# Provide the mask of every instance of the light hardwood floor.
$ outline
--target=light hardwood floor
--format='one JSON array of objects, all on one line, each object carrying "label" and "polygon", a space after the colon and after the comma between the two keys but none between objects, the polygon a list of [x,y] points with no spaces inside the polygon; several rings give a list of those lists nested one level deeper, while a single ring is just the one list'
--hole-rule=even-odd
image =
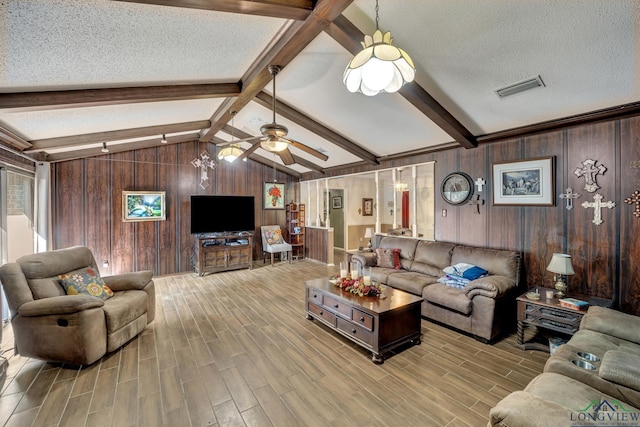
[{"label": "light hardwood floor", "polygon": [[388,358],[383,365],[373,365],[369,353],[304,316],[304,280],[334,274],[336,269],[308,261],[297,261],[291,264],[279,263],[274,267],[257,265],[254,269],[208,275],[202,278],[191,274],[156,277],[157,317],[142,334],[120,350],[83,369],[72,369],[12,355],[10,326],[6,327],[3,348],[10,359],[8,377],[0,398],[0,424],[10,426],[356,426],[486,426],[490,408],[511,391],[521,389],[541,371],[548,355],[543,352],[517,350],[514,346],[515,338],[512,334],[491,346],[422,319],[422,345],[408,347]]}]

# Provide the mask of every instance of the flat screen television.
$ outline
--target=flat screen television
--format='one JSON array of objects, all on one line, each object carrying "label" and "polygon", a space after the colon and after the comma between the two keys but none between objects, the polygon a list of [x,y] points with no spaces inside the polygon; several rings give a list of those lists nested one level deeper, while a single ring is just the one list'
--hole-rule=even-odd
[{"label": "flat screen television", "polygon": [[254,196],[224,196],[202,195],[191,195],[191,234],[225,232],[253,231],[255,228],[255,217]]}]

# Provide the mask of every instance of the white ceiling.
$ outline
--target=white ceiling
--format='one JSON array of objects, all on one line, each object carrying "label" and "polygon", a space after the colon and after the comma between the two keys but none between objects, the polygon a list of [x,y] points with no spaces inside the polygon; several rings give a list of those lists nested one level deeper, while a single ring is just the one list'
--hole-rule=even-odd
[{"label": "white ceiling", "polygon": [[[394,43],[410,54],[417,68],[416,82],[475,137],[640,101],[638,26],[640,22],[640,2],[633,0],[401,0],[380,0],[380,29],[392,32]],[[294,21],[276,17],[117,1],[91,0],[4,0],[0,6],[0,104],[3,94],[88,89],[223,83],[249,83],[255,66]],[[373,97],[349,93],[342,83],[343,70],[353,55],[329,34],[323,31],[291,60],[277,77],[277,99],[379,158],[454,142],[450,136],[400,94],[383,94]],[[0,128],[34,145],[47,139],[209,120],[215,124],[219,113],[238,98],[203,98],[103,105],[49,106],[42,104],[0,110]],[[360,162],[363,158],[279,115],[276,122],[288,126],[290,137],[330,156],[326,162],[292,147],[291,153],[324,169]],[[271,122],[271,110],[253,101],[245,102],[233,121],[236,128],[250,135],[259,135],[260,125]],[[370,34],[375,30],[374,0],[355,0],[342,14],[363,33]],[[500,99],[494,90],[539,74],[547,86]],[[95,141],[83,145],[39,150],[50,154],[101,145]],[[129,144],[140,138],[126,138],[126,142],[110,139],[108,144]],[[289,169],[302,173],[311,169],[294,163]],[[255,153],[270,160],[273,155],[259,148]],[[228,141],[231,136],[220,130],[215,136]],[[202,3],[176,0],[175,4]],[[147,137],[159,138],[157,129]],[[263,89],[271,95],[271,83]],[[206,128],[195,129],[205,136]],[[322,5],[339,0],[322,0]]]}]

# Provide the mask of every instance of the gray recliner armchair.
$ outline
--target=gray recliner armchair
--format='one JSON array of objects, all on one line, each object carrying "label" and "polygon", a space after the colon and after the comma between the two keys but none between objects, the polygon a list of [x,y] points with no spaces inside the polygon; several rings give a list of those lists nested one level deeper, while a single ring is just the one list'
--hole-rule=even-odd
[{"label": "gray recliner armchair", "polygon": [[155,291],[151,271],[143,271],[103,277],[105,283],[114,295],[105,300],[91,295],[67,295],[58,275],[73,275],[87,270],[98,271],[94,257],[88,248],[79,246],[24,256],[14,262],[0,266],[0,279],[9,304],[15,343],[15,352],[26,357],[31,357],[53,362],[63,362],[75,365],[90,365],[107,353],[117,349],[142,332],[155,317]]}]

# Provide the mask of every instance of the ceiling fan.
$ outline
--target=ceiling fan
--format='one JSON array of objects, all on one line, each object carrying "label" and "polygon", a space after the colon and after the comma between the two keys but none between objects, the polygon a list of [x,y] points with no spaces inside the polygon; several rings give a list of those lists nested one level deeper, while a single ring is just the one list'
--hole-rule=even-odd
[{"label": "ceiling fan", "polygon": [[295,163],[295,159],[289,150],[290,145],[308,153],[322,160],[327,160],[328,156],[306,145],[287,137],[288,131],[287,127],[276,123],[276,76],[282,67],[275,65],[271,65],[268,70],[273,77],[273,87],[272,106],[273,118],[272,123],[263,124],[260,129],[262,136],[255,137],[232,141],[229,143],[250,142],[255,141],[251,147],[245,150],[238,158],[240,161],[244,159],[260,147],[275,154],[279,155],[285,165],[289,165]]}]

